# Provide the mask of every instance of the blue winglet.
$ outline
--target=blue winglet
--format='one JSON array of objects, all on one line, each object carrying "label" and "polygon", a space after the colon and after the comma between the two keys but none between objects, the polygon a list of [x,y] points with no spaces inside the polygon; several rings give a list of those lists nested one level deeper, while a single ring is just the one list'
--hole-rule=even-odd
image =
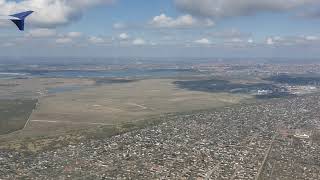
[{"label": "blue winglet", "polygon": [[12,19],[11,21],[16,24],[16,25],[19,29],[20,31],[24,31],[24,22],[26,17],[33,13],[33,11],[25,11],[27,12],[23,12],[11,15],[10,16],[18,18],[19,19]]}]

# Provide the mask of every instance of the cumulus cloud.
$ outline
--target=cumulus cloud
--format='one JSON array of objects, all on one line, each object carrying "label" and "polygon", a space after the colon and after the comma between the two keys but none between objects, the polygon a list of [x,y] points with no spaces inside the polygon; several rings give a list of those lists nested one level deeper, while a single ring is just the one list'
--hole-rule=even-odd
[{"label": "cumulus cloud", "polygon": [[89,42],[93,44],[100,44],[105,42],[105,40],[103,38],[95,36],[90,36],[88,39]]},{"label": "cumulus cloud", "polygon": [[37,29],[33,29],[28,32],[26,36],[29,37],[40,38],[51,37],[56,36],[56,30],[43,28],[39,28]]},{"label": "cumulus cloud", "polygon": [[266,44],[269,45],[273,45],[274,43],[274,41],[272,37],[268,37],[266,40]]},{"label": "cumulus cloud", "polygon": [[174,18],[170,17],[165,14],[160,14],[159,16],[155,16],[150,22],[150,24],[152,27],[161,28],[179,28],[198,27],[205,27],[203,26],[212,27],[214,24],[215,23],[211,20],[210,19],[200,20],[192,16],[187,14],[187,15],[180,16],[176,18]]},{"label": "cumulus cloud", "polygon": [[111,3],[116,0],[26,0],[18,1],[0,0],[0,14],[12,14],[18,12],[27,10],[31,10],[36,11],[32,15],[28,20],[33,26],[40,27],[44,27],[48,28],[68,24],[80,18],[84,11],[91,7],[101,4],[107,3]]},{"label": "cumulus cloud", "polygon": [[209,35],[211,37],[219,39],[232,39],[236,38],[243,39],[248,38],[252,36],[250,33],[242,32],[236,29],[231,29],[227,30],[221,31],[210,32],[206,34]]},{"label": "cumulus cloud", "polygon": [[310,35],[312,36],[308,35],[310,36],[305,36],[305,39],[309,41],[315,41],[319,40],[319,37],[315,36]]},{"label": "cumulus cloud", "polygon": [[223,44],[231,45],[238,44],[236,45],[243,44],[254,44],[252,37],[253,39],[253,37],[251,33],[249,33],[243,32],[233,28],[234,29],[226,29],[228,30],[209,32],[205,33],[205,36],[215,40],[215,42],[217,42]]},{"label": "cumulus cloud", "polygon": [[232,38],[231,40],[230,38],[230,42],[237,43],[243,42],[243,39],[237,38]]},{"label": "cumulus cloud", "polygon": [[71,43],[78,38],[82,36],[82,33],[80,32],[76,32],[58,33],[56,30],[52,29],[40,28],[36,28],[38,29],[32,29],[26,34],[24,39],[21,39],[21,41],[27,41],[25,40],[32,41],[33,38],[42,38],[43,40],[52,41],[53,41],[58,44],[66,44]]},{"label": "cumulus cloud", "polygon": [[113,26],[114,29],[123,29],[127,28],[127,25],[125,23],[117,22],[119,23],[114,23]]},{"label": "cumulus cloud", "polygon": [[137,38],[133,40],[132,44],[135,45],[145,45],[146,43],[144,39],[141,38]]},{"label": "cumulus cloud", "polygon": [[129,35],[126,33],[122,33],[119,35],[119,39],[122,40],[128,40],[129,39]]},{"label": "cumulus cloud", "polygon": [[82,33],[80,32],[69,32],[67,35],[68,37],[73,38],[78,38],[82,36]]},{"label": "cumulus cloud", "polygon": [[175,3],[178,9],[191,14],[199,16],[219,18],[249,15],[253,15],[260,12],[269,12],[267,11],[275,12],[279,12],[291,10],[300,7],[318,2],[318,0],[175,0]]},{"label": "cumulus cloud", "polygon": [[56,39],[56,43],[59,44],[67,44],[72,42],[73,40],[70,38],[65,38],[67,37],[63,38],[60,38]]},{"label": "cumulus cloud", "polygon": [[210,40],[207,39],[207,38],[204,38],[194,41],[196,44],[200,44],[205,45],[211,44]]},{"label": "cumulus cloud", "polygon": [[278,36],[271,36],[266,38],[265,43],[268,45],[287,46],[302,45],[310,45],[316,43],[320,43],[320,37],[313,35],[304,35],[302,36],[286,36],[282,37]]}]

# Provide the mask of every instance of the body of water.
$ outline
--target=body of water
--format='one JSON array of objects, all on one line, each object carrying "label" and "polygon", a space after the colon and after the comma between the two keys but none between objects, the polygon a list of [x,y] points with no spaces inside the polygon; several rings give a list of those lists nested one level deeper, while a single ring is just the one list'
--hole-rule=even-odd
[{"label": "body of water", "polygon": [[130,69],[127,70],[123,70],[101,71],[59,71],[43,72],[39,73],[35,72],[32,73],[33,76],[47,77],[52,78],[50,77],[72,78],[122,78],[131,77],[129,78],[138,77],[154,77],[156,78],[173,77],[191,75],[196,75],[200,73],[192,70],[184,70],[168,69],[152,70]]},{"label": "body of water", "polygon": [[50,88],[47,89],[47,93],[49,94],[53,94],[66,92],[80,90],[88,86],[80,86],[74,85],[72,86],[65,86]]},{"label": "body of water", "polygon": [[76,70],[49,71],[39,70],[40,71],[34,70],[25,70],[4,72],[0,72],[0,78],[24,78],[33,77],[54,78],[129,78],[149,78],[147,77],[153,78],[180,77],[196,75],[200,75],[200,72],[189,69],[144,69],[146,70],[140,69],[128,69],[126,70],[114,70],[98,71]]}]

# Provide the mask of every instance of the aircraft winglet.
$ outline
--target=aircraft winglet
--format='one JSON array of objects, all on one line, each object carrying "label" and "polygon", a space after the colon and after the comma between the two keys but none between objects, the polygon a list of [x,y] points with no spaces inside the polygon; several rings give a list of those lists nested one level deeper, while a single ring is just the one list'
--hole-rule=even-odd
[{"label": "aircraft winglet", "polygon": [[25,18],[34,12],[32,11],[28,11],[19,13],[15,14],[9,16],[14,18],[9,19],[14,23],[15,23],[17,27],[18,27],[20,31],[24,31]]}]

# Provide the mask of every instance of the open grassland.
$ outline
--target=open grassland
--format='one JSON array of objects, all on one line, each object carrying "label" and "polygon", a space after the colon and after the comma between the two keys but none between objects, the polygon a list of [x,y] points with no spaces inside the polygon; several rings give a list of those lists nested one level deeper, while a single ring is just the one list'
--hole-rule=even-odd
[{"label": "open grassland", "polygon": [[240,94],[218,93],[212,93],[186,90],[178,88],[171,79],[151,79],[127,83],[103,85],[79,90],[75,91],[52,94],[41,98],[37,110],[33,113],[27,126],[24,131],[25,135],[35,135],[33,134],[46,135],[52,133],[64,132],[70,130],[82,128],[93,127],[104,125],[110,126],[129,122],[133,122],[166,113],[183,112],[220,107],[239,103],[240,101],[249,99],[252,97]]},{"label": "open grassland", "polygon": [[37,101],[38,100],[0,100],[0,135],[1,135],[13,132],[22,129],[27,121],[29,117],[36,105]]},{"label": "open grassland", "polygon": [[66,86],[82,86],[91,85],[95,83],[95,81],[87,79],[76,79],[56,78],[30,78],[25,79],[0,79],[0,99],[35,99],[42,95],[43,95],[44,91],[47,89]]}]

